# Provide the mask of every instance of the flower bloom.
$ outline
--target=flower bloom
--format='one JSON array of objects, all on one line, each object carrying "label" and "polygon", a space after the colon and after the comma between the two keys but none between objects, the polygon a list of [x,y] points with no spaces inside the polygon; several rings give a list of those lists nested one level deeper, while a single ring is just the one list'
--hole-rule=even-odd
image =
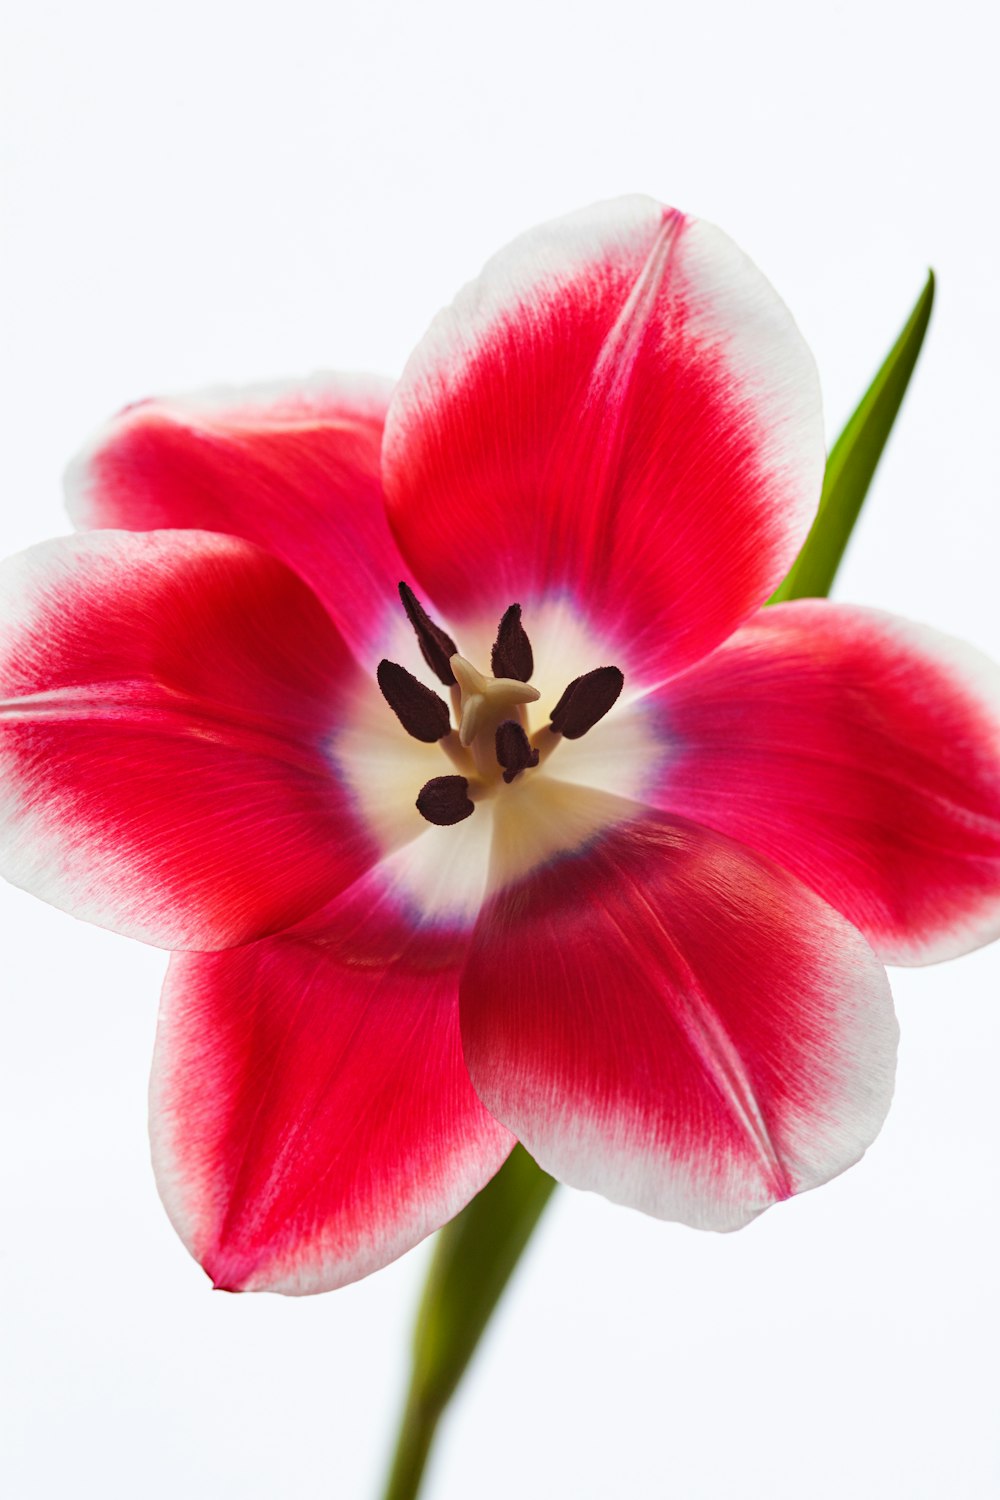
[{"label": "flower bloom", "polygon": [[976,947],[1000,931],[1000,696],[995,668],[948,638],[867,609],[812,600],[761,609],[799,551],[818,501],[825,454],[816,370],[789,314],[760,274],[716,228],[635,197],[575,214],[516,240],[435,321],[394,389],[353,377],[139,404],[126,410],[71,467],[67,488],[78,535],[42,545],[4,565],[0,658],[3,869],[10,879],[80,916],[174,950],[165,984],[151,1090],[154,1160],[165,1205],[185,1242],[221,1287],[308,1292],[338,1286],[385,1264],[453,1215],[493,1175],[517,1138],[556,1177],[665,1218],[726,1230],[855,1163],[877,1133],[890,1101],[897,1033],[882,962],[928,962]]}]

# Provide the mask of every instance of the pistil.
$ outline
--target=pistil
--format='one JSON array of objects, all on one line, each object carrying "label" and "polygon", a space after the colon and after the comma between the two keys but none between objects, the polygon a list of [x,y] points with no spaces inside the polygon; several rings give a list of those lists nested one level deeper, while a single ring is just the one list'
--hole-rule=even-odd
[{"label": "pistil", "polygon": [[450,665],[461,693],[459,736],[462,745],[471,748],[479,773],[485,781],[499,780],[500,768],[496,755],[496,731],[503,722],[512,721],[523,725],[525,705],[537,701],[540,695],[536,688],[516,678],[492,677],[481,673],[466,659],[457,653],[450,658]]}]

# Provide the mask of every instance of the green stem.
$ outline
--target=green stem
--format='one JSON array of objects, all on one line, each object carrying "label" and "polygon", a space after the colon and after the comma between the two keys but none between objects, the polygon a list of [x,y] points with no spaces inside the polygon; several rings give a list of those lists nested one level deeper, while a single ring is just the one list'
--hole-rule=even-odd
[{"label": "green stem", "polygon": [[442,1409],[431,1410],[414,1401],[412,1391],[404,1411],[392,1464],[384,1494],[384,1500],[416,1500]]},{"label": "green stem", "polygon": [[437,1237],[434,1254],[415,1325],[410,1387],[384,1500],[412,1500],[417,1495],[439,1420],[465,1371],[486,1326],[556,1185],[519,1144],[494,1178]]}]

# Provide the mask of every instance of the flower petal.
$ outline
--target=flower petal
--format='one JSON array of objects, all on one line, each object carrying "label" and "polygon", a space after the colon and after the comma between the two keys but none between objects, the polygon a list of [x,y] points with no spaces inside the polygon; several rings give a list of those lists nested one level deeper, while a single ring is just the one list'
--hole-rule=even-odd
[{"label": "flower petal", "polygon": [[305,1293],[330,1290],[387,1264],[458,1212],[498,1169],[514,1141],[488,1114],[472,1089],[462,1058],[457,1005],[458,975],[467,940],[442,926],[414,927],[376,882],[365,880],[298,931],[225,953],[174,957],[165,984],[151,1086],[153,1155],[161,1194],[181,1237],[220,1288]]},{"label": "flower petal", "polygon": [[238,943],[287,926],[320,905],[366,869],[378,852],[341,787],[327,748],[341,701],[358,669],[315,596],[283,564],[242,540],[198,532],[101,533],[45,542],[0,567],[0,607],[6,630],[0,649],[0,871],[16,884],[77,915],[161,946],[212,948]]},{"label": "flower petal", "polygon": [[738,1228],[775,1201],[820,1184],[858,1160],[881,1126],[891,1096],[896,1030],[885,974],[858,932],[790,875],[716,833],[651,813],[602,833],[584,853],[540,870],[494,895],[476,930],[461,989],[462,1038],[471,1078],[486,1106],[515,1132],[540,1165],[561,1180],[660,1216],[715,1230]]},{"label": "flower petal", "polygon": [[436,320],[412,357],[390,402],[383,449],[383,475],[392,525],[417,574],[455,625],[485,608],[493,621],[514,600],[527,608],[569,594],[602,635],[607,655],[627,677],[657,683],[707,653],[765,600],[783,576],[803,541],[821,490],[824,450],[818,383],[811,356],[785,307],[758,271],[718,229],[638,196],[602,204],[532,231],[502,251]]},{"label": "flower petal", "polygon": [[377,662],[384,619],[398,611],[397,582],[408,574],[387,527],[378,472],[382,427],[390,384],[375,378],[322,374],[302,383],[210,391],[196,396],[144,401],[126,408],[73,462],[66,476],[67,502],[75,524],[83,528],[118,528],[141,531],[170,528],[211,530],[244,537],[280,557],[310,584],[366,667]]},{"label": "flower petal", "polygon": [[867,609],[806,600],[769,608],[691,672],[654,695],[668,752],[649,798],[658,805],[738,838],[792,871],[858,926],[886,962],[919,964],[953,956],[1000,936],[1000,669],[969,647],[928,629]]}]

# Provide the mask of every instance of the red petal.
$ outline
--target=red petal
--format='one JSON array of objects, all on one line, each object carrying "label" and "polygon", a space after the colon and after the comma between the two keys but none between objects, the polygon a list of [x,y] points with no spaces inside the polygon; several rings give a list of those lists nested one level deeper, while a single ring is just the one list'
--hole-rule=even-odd
[{"label": "red petal", "polygon": [[706,661],[656,695],[670,749],[649,800],[739,839],[789,868],[860,928],[886,962],[914,963],[951,957],[1000,936],[1000,669],[971,649],[925,628],[860,608],[804,600],[764,611]]},{"label": "red petal", "polygon": [[0,647],[0,841],[3,873],[17,884],[84,918],[166,947],[218,948],[280,929],[322,904],[367,867],[376,853],[342,792],[326,747],[357,668],[319,602],[283,564],[243,541],[205,533],[162,532],[149,534],[99,533],[49,542],[6,562],[0,572],[0,599],[6,632]]},{"label": "red petal", "polygon": [[140,530],[194,528],[243,536],[281,558],[309,583],[366,666],[378,660],[384,619],[398,613],[397,582],[408,574],[388,530],[381,493],[379,454],[389,383],[367,378],[323,375],[298,385],[222,390],[195,397],[148,401],[126,408],[75,461],[67,475],[68,505],[78,526]]},{"label": "red petal", "polygon": [[495,895],[478,926],[461,988],[462,1037],[470,1073],[484,1104],[516,1133],[542,1166],[562,1180],[654,1214],[716,1229],[737,1228],[778,1199],[820,1184],[858,1160],[881,1126],[891,1096],[896,1030],[884,972],[859,934],[793,877],[717,834],[652,814],[601,834],[585,854],[560,860]]},{"label": "red petal", "polygon": [[465,941],[441,927],[414,928],[402,919],[375,882],[364,881],[305,929],[223,954],[174,957],[165,986],[151,1092],[154,1159],[162,1197],[182,1238],[219,1286],[229,1289],[315,1293],[348,1283],[388,1263],[454,1215],[497,1170],[513,1144],[511,1136],[487,1114],[473,1091],[461,1056],[456,989]]},{"label": "red petal", "polygon": [[761,275],[719,230],[640,197],[601,205],[537,229],[501,252],[430,328],[393,395],[386,424],[382,467],[392,524],[420,579],[454,623],[485,609],[494,622],[513,599],[522,603],[533,644],[532,613],[543,599],[569,594],[602,637],[607,654],[589,667],[615,661],[630,680],[659,681],[703,656],[764,601],[796,555],[819,497],[824,451],[818,384],[811,357],[787,311]]}]

